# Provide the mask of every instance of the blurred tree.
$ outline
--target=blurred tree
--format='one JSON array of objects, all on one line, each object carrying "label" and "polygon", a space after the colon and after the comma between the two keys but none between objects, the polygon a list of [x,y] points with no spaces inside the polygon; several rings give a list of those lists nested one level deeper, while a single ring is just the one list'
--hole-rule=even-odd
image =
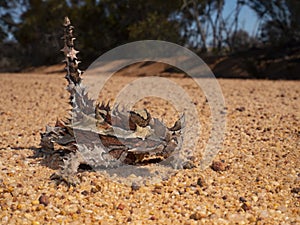
[{"label": "blurred tree", "polygon": [[190,40],[187,40],[193,45],[192,47],[196,49],[200,49],[201,52],[207,52],[207,39],[208,33],[205,24],[207,22],[207,18],[205,17],[207,8],[207,1],[205,0],[183,0],[182,11],[182,16],[184,19],[183,18],[182,22],[184,29],[185,37]]},{"label": "blurred tree", "polygon": [[[229,37],[234,40],[234,34],[238,31],[239,25],[239,15],[242,8],[246,3],[242,0],[235,0],[235,9],[224,19],[224,10],[225,0],[183,0],[182,10],[181,15],[182,15],[181,19],[183,27],[183,31],[187,41],[189,42],[192,47],[201,52],[207,52],[208,48],[208,44],[207,42],[211,40],[211,47],[214,52],[221,52],[225,44],[230,44],[229,41],[225,42]],[[229,45],[229,49],[231,49]]]},{"label": "blurred tree", "polygon": [[0,27],[0,43],[4,41],[7,36],[7,34],[1,26]]},{"label": "blurred tree", "polygon": [[235,52],[244,51],[256,45],[257,43],[256,39],[253,37],[249,36],[249,34],[247,31],[240,29],[230,35],[226,40],[227,45],[230,47],[231,52]]},{"label": "blurred tree", "polygon": [[153,39],[165,40],[184,45],[197,51],[206,52],[211,48],[216,52],[222,52],[222,49],[237,51],[242,48],[244,49],[251,38],[240,28],[239,17],[242,7],[246,4],[254,10],[261,19],[261,40],[277,43],[282,42],[286,43],[292,40],[300,40],[299,26],[300,22],[300,10],[299,1],[291,0],[234,0],[235,6],[230,14],[224,19],[224,6],[227,0],[151,0],[147,1],[131,0],[0,0],[0,42],[11,38],[21,45],[23,50],[17,55],[24,55],[23,61],[30,65],[39,65],[56,63],[62,59],[61,54],[57,51],[61,46],[61,26],[64,16],[68,15],[75,26],[75,31],[78,39],[77,48],[82,51],[79,56],[87,65],[101,54],[117,46],[134,40]]},{"label": "blurred tree", "polygon": [[8,30],[6,18],[8,13],[6,13],[6,9],[7,11],[9,7],[8,5],[8,1],[6,0],[2,0],[4,1],[0,1],[0,43],[4,41],[7,38],[8,34],[7,35],[8,31],[6,30]]},{"label": "blurred tree", "polygon": [[[139,40],[144,38],[147,32],[150,36],[145,37],[148,39],[153,39],[157,38],[167,40],[177,32],[178,38],[181,34],[178,32],[178,28],[172,16],[180,7],[180,0],[153,0],[149,1],[131,0],[122,0],[120,1],[108,0],[102,2],[108,14],[108,21],[111,25],[114,32],[113,37],[117,37],[118,43],[117,44],[128,42],[128,40]],[[173,35],[169,35],[170,31]]]},{"label": "blurred tree", "polygon": [[159,14],[156,12],[152,13],[149,13],[147,17],[142,20],[137,22],[133,24],[128,27],[129,33],[129,40],[135,41],[136,40],[163,40],[172,42],[180,44],[181,40],[179,26],[175,21],[168,21],[168,19],[165,15]]},{"label": "blurred tree", "polygon": [[[212,30],[212,49],[214,50],[221,51],[223,39],[223,37],[222,33],[224,28],[222,22],[223,22],[222,18],[223,18],[222,14],[225,2],[224,0],[211,0],[207,1],[207,6],[208,8],[206,14]],[[214,10],[216,13],[214,19],[212,15],[213,15]]]},{"label": "blurred tree", "polygon": [[[150,39],[160,39],[172,41],[176,41],[179,40],[180,34],[174,21],[170,21],[172,13],[180,4],[180,0],[153,0],[149,1],[131,0],[121,0],[117,1],[113,0],[104,0],[100,1],[82,1],[81,6],[77,14],[81,21],[73,20],[76,27],[81,34],[84,34],[84,39],[80,39],[80,43],[84,43],[84,51],[89,54],[91,60],[100,54],[113,48],[133,40]],[[72,17],[76,19],[74,14]],[[145,34],[150,34],[146,36]]]},{"label": "blurred tree", "polygon": [[57,49],[59,48],[59,44],[61,33],[61,26],[64,16],[68,13],[68,9],[67,5],[64,1],[58,0],[27,0],[28,7],[26,12],[21,15],[21,22],[17,26],[16,30],[14,31],[14,35],[16,39],[25,50],[26,55],[30,55],[27,59],[25,63],[35,66],[37,65],[46,64],[56,63],[58,58],[58,54]]},{"label": "blurred tree", "polygon": [[[246,4],[244,0],[236,0],[236,3],[235,8],[232,12],[228,17],[224,19],[222,18],[223,29],[224,37],[224,41],[230,53],[231,52],[237,51],[241,50],[236,46],[239,46],[241,41],[241,37],[242,37],[246,38],[250,36],[248,34],[245,30],[241,30],[239,27],[239,16],[242,9],[245,5]],[[243,46],[243,50],[245,50],[246,46]],[[247,41],[245,40],[244,45]],[[221,51],[220,47],[218,50]]]},{"label": "blurred tree", "polygon": [[17,24],[13,33],[16,39],[26,50],[28,55],[30,55],[30,64],[35,65],[56,63],[59,58],[57,49],[59,48],[60,42],[61,29],[60,25],[64,16],[68,15],[76,27],[75,33],[78,38],[78,49],[82,50],[80,56],[85,62],[89,63],[102,53],[131,40],[137,40],[144,39],[148,33],[147,39],[159,39],[172,41],[176,42],[180,40],[180,34],[178,26],[174,17],[174,12],[180,8],[180,0],[153,0],[149,1],[129,0],[64,0],[21,0],[26,1],[27,9],[21,16],[21,23]]},{"label": "blurred tree", "polygon": [[261,20],[260,32],[261,40],[266,43],[277,44],[287,44],[287,43],[300,40],[299,30],[300,26],[300,2],[295,0],[272,0],[268,1],[260,0],[248,0],[248,5],[256,12],[258,16]]},{"label": "blurred tree", "polygon": [[17,27],[17,22],[16,18],[25,10],[26,6],[26,0],[1,0],[0,3],[0,50],[1,48],[0,55],[0,71],[10,71],[14,72],[19,70],[23,56],[22,54],[23,52],[19,44],[14,37],[13,34]]},{"label": "blurred tree", "polygon": [[101,53],[109,49],[111,45],[110,32],[110,25],[107,20],[105,9],[102,4],[104,0],[100,2],[95,0],[71,0],[69,4],[69,13],[67,14],[70,18],[72,23],[75,27],[76,38],[79,40],[75,44],[77,45],[76,49],[80,50],[79,57],[83,59],[82,61],[84,62],[83,66],[87,66]]},{"label": "blurred tree", "polygon": [[3,41],[8,40],[6,39],[10,37],[8,36],[12,36],[12,32],[13,32],[16,26],[16,22],[14,18],[24,10],[22,6],[26,4],[26,0],[1,0],[0,3],[0,42]]}]

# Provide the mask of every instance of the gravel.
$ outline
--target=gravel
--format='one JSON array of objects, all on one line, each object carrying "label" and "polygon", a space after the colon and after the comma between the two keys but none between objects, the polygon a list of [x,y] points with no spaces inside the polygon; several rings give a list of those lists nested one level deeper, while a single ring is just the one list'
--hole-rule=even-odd
[{"label": "gravel", "polygon": [[[65,88],[64,74],[0,74],[0,191],[0,224],[119,224],[123,223],[138,224],[293,224],[300,224],[300,197],[299,193],[300,181],[300,120],[299,81],[239,80],[219,80],[226,102],[227,112],[227,126],[223,148],[216,157],[212,166],[203,171],[197,167],[179,171],[164,181],[154,184],[146,184],[142,186],[134,184],[130,186],[116,182],[97,172],[84,171],[79,174],[82,180],[80,185],[70,188],[62,184],[58,186],[48,178],[56,171],[57,166],[50,165],[38,153],[40,134],[45,128],[46,124],[54,125],[57,118],[65,118],[68,114],[68,94]],[[201,159],[201,153],[209,137],[210,126],[209,121],[210,112],[204,96],[188,78],[171,78],[183,87],[193,100],[197,108],[201,125],[201,136],[194,154],[196,161]],[[148,98],[138,103],[136,107],[148,107],[153,117],[162,117],[166,123],[172,124],[177,118],[175,109],[167,102],[156,98]],[[114,96],[125,83],[135,78],[116,76],[99,97],[114,100]]]}]

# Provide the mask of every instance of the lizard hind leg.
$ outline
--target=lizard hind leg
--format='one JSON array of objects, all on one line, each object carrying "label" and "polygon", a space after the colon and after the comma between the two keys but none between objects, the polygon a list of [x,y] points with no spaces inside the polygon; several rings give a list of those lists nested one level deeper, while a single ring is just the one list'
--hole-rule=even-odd
[{"label": "lizard hind leg", "polygon": [[60,170],[52,175],[51,178],[53,180],[58,180],[59,183],[63,182],[67,184],[69,186],[75,186],[80,183],[80,182],[77,176],[76,175],[80,164],[84,163],[84,161],[82,158],[81,154],[77,151],[78,152],[70,153],[65,160],[64,158],[63,161],[63,165],[62,165]]}]

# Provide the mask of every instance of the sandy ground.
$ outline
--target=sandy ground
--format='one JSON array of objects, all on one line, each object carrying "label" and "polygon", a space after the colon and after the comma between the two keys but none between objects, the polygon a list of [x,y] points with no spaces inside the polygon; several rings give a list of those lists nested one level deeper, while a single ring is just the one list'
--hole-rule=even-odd
[{"label": "sandy ground", "polygon": [[[95,172],[87,171],[80,173],[83,182],[74,188],[56,184],[48,178],[57,170],[44,163],[42,157],[36,157],[40,140],[40,132],[43,132],[47,124],[54,125],[57,118],[67,117],[68,103],[68,93],[65,89],[64,73],[42,74],[36,73],[28,74],[0,74],[0,220],[0,224],[173,224],[300,224],[300,96],[300,81],[236,80],[218,80],[226,100],[227,114],[227,126],[224,145],[215,159],[220,164],[220,168],[207,168],[204,172],[197,168],[179,171],[167,180],[156,184],[146,184],[140,187],[130,186],[114,182]],[[199,114],[202,130],[195,157],[200,160],[201,152],[209,136],[209,108],[203,96],[197,89],[191,80],[179,77],[172,79],[181,85],[192,98]],[[167,123],[171,123],[178,117],[171,106],[159,99],[146,99],[136,105],[147,106],[154,116],[164,118]],[[115,78],[100,96],[104,99],[112,99],[124,83],[131,81],[134,77],[124,76]]]}]

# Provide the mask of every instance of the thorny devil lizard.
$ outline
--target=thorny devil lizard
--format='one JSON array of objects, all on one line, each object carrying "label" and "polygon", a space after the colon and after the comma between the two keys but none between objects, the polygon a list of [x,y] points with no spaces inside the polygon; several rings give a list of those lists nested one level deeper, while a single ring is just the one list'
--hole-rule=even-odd
[{"label": "thorny devil lizard", "polygon": [[[61,182],[65,182],[69,185],[75,185],[79,182],[76,176],[80,164],[87,164],[93,168],[110,167],[117,167],[123,164],[132,165],[137,165],[144,162],[150,162],[149,158],[155,158],[161,161],[168,159],[178,163],[178,154],[182,144],[182,129],[184,121],[184,116],[174,123],[174,127],[169,128],[162,122],[156,118],[152,118],[149,112],[145,109],[138,111],[133,111],[125,112],[118,109],[112,111],[110,104],[98,103],[98,104],[89,98],[84,86],[81,84],[83,72],[78,67],[79,62],[76,55],[79,52],[74,49],[74,37],[73,33],[74,29],[68,17],[65,17],[63,25],[64,27],[64,46],[62,50],[65,56],[66,70],[67,73],[65,77],[68,82],[67,90],[70,94],[70,103],[73,107],[72,118],[65,121],[57,120],[55,127],[47,126],[45,132],[41,134],[41,149],[47,152],[54,153],[57,145],[66,152],[63,160],[63,164],[58,172],[52,175],[52,179],[57,179]],[[86,123],[94,123],[96,129],[85,129]],[[75,137],[79,135],[85,141],[82,143],[77,143]],[[102,141],[98,142],[92,141],[95,136]],[[100,153],[100,156],[94,157],[95,152]],[[171,163],[173,166],[178,167],[177,163]]]}]

